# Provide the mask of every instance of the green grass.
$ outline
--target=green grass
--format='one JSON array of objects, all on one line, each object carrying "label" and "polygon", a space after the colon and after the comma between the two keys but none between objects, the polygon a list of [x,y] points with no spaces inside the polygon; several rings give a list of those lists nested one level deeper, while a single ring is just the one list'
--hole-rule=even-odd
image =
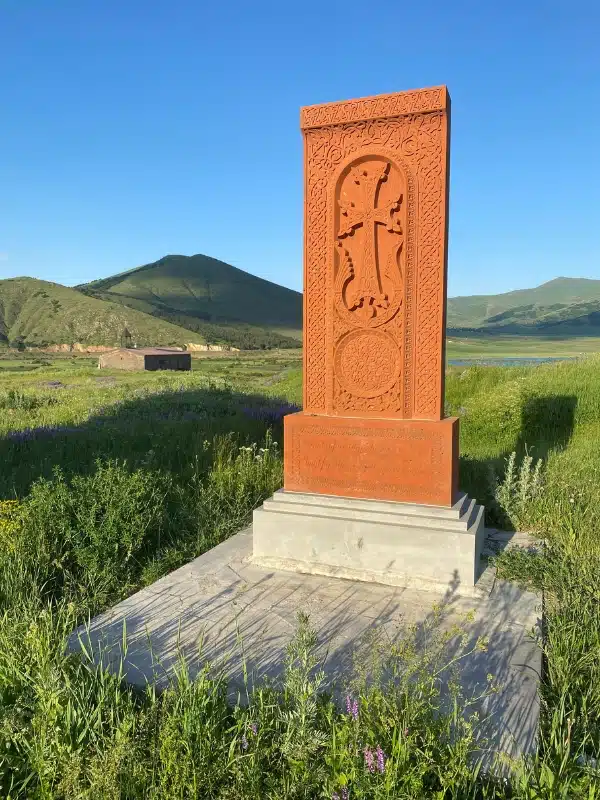
[{"label": "green grass", "polygon": [[[433,628],[430,647],[417,649],[410,633],[396,648],[374,639],[371,662],[340,678],[350,707],[325,693],[309,621],[300,618],[281,684],[259,686],[238,704],[227,702],[224,677],[206,672],[192,683],[182,666],[178,681],[163,695],[132,690],[88,659],[65,655],[65,638],[78,623],[218,543],[245,524],[253,509],[281,483],[281,419],[289,401],[299,403],[302,389],[297,354],[273,353],[263,359],[244,357],[197,359],[189,374],[100,372],[89,361],[57,358],[26,371],[0,369],[0,797],[15,798],[245,798],[360,798],[597,798],[600,775],[592,760],[600,757],[600,442],[600,358],[529,368],[451,368],[447,381],[447,411],[461,417],[461,486],[487,506],[489,523],[535,530],[547,543],[540,553],[508,552],[497,559],[502,575],[545,591],[544,669],[539,753],[529,763],[514,767],[507,781],[495,781],[477,773],[478,722],[455,687],[453,711],[440,712],[440,673],[448,641]],[[460,640],[460,629],[446,635]]]},{"label": "green grass", "polygon": [[[488,506],[490,522],[536,531],[546,542],[541,553],[510,551],[497,558],[501,575],[545,592],[545,673],[541,688],[542,714],[539,757],[534,771],[536,788],[526,797],[596,797],[600,776],[597,766],[600,750],[600,542],[597,533],[600,527],[600,358],[592,357],[581,361],[534,368],[509,369],[476,367],[452,370],[447,391],[448,410],[461,416],[461,477],[463,485]],[[535,460],[542,459],[541,487],[520,498],[520,487],[532,479]],[[506,480],[505,466],[512,452],[517,452],[517,464],[531,460],[528,468]],[[503,483],[494,491],[494,473]]]},{"label": "green grass", "polygon": [[536,336],[516,335],[512,336],[486,335],[481,333],[467,336],[448,335],[446,352],[449,359],[472,359],[530,357],[535,358],[575,358],[585,354],[600,353],[600,337],[580,337]]}]

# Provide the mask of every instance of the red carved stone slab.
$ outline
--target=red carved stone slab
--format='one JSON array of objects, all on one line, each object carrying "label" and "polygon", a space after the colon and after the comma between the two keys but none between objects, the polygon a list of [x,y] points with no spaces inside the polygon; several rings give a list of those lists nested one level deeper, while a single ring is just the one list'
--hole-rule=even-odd
[{"label": "red carved stone slab", "polygon": [[456,498],[458,474],[458,418],[448,418],[439,422],[331,417],[299,413],[285,416],[284,454],[286,491],[311,492],[330,495],[451,506]]},{"label": "red carved stone slab", "polygon": [[305,149],[305,233],[304,408],[307,413],[394,418],[442,419],[443,410],[444,340],[446,284],[449,132],[449,96],[444,86],[436,88],[303,108],[301,115]]},{"label": "red carved stone slab", "polygon": [[304,356],[304,412],[285,419],[285,490],[444,505],[452,505],[457,488],[458,420],[443,420],[450,98],[445,87],[434,88],[308,107],[301,111],[305,155]]}]

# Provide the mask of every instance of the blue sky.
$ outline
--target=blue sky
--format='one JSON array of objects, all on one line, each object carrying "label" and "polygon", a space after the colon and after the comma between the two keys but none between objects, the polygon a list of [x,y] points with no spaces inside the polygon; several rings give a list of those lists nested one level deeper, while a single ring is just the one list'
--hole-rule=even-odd
[{"label": "blue sky", "polygon": [[206,253],[275,282],[300,290],[302,279],[302,151],[298,109],[304,105],[446,83],[452,98],[452,135],[449,294],[491,293],[532,286],[560,275],[600,278],[600,11],[595,1],[385,2],[378,0],[276,2],[169,0],[0,0],[0,278],[29,275],[71,285],[129,269],[172,253]]}]

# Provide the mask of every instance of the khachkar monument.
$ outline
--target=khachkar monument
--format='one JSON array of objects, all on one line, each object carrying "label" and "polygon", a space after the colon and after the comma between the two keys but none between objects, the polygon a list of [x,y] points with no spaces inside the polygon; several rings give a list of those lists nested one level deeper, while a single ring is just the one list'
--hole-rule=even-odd
[{"label": "khachkar monument", "polygon": [[450,98],[445,86],[303,108],[301,116],[305,153],[304,376],[304,411],[284,418],[284,488],[254,513],[253,535],[254,561],[274,568],[325,574],[404,586],[458,583],[471,588],[477,579],[483,534],[483,508],[458,491],[458,418],[444,417],[445,321],[447,260],[449,137]]}]

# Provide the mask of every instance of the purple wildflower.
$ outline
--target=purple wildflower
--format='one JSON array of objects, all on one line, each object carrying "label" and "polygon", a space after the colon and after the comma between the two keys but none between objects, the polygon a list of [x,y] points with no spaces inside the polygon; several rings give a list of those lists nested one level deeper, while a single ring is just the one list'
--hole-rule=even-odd
[{"label": "purple wildflower", "polygon": [[384,774],[385,768],[385,764],[386,758],[385,754],[378,744],[376,751],[377,761],[377,767],[380,773]]},{"label": "purple wildflower", "polygon": [[267,423],[275,423],[279,422],[288,414],[295,413],[300,410],[298,406],[288,403],[274,405],[266,405],[254,407],[252,406],[244,406],[241,410],[246,416]]},{"label": "purple wildflower", "polygon": [[334,792],[332,796],[332,800],[349,800],[349,792],[347,788],[348,787],[343,787],[341,791],[341,796],[338,792]]},{"label": "purple wildflower", "polygon": [[252,723],[250,726],[250,728],[253,734],[256,735],[257,735],[258,727],[256,723]]},{"label": "purple wildflower", "polygon": [[248,742],[246,737],[243,733],[241,740],[241,746],[243,751],[246,751],[248,748]]},{"label": "purple wildflower", "polygon": [[373,753],[367,745],[364,750],[364,755],[365,765],[369,772],[373,773],[375,772],[374,757]]},{"label": "purple wildflower", "polygon": [[358,718],[359,714],[358,701],[352,699],[350,695],[347,695],[346,700],[346,706],[348,715],[350,715],[355,722]]},{"label": "purple wildflower", "polygon": [[16,431],[12,431],[7,434],[8,441],[21,442],[32,441],[37,439],[48,438],[66,434],[77,433],[80,429],[73,427],[56,425],[54,426],[41,426],[34,428],[28,428]]}]

